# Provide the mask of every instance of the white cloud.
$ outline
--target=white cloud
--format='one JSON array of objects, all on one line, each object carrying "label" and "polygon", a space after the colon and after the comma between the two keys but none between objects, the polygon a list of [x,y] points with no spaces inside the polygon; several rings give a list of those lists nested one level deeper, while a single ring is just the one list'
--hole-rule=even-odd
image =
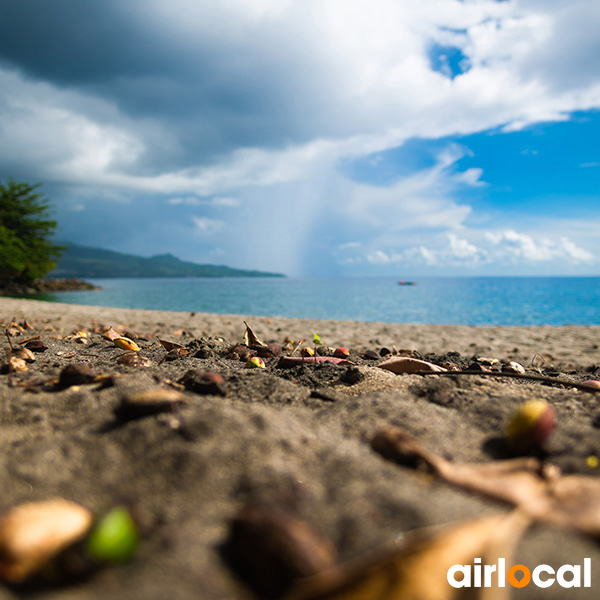
[{"label": "white cloud", "polygon": [[192,220],[195,226],[198,231],[204,234],[211,234],[217,232],[223,228],[224,222],[222,221],[205,217],[192,216]]},{"label": "white cloud", "polygon": [[[471,269],[475,267],[490,266],[503,268],[514,264],[525,265],[537,265],[544,263],[554,266],[597,264],[600,258],[563,236],[551,239],[540,235],[535,236],[510,230],[481,232],[464,230],[463,237],[450,233],[438,239],[437,245],[433,247],[421,244],[403,247],[399,244],[384,250],[380,248],[367,250],[364,256],[368,263],[379,266],[398,265],[424,265],[432,267],[462,267]],[[465,239],[465,235],[478,239],[472,241]]]},{"label": "white cloud", "polygon": [[576,263],[592,263],[597,259],[592,253],[578,246],[566,237],[562,236],[558,239],[551,239],[544,237],[537,240],[529,235],[510,230],[499,232],[488,232],[486,237],[490,241],[493,254],[496,260],[543,262],[561,260]]},{"label": "white cloud", "polygon": [[225,197],[217,196],[212,198],[210,202],[213,206],[226,207],[234,208],[240,206],[240,202],[238,199],[231,197]]}]

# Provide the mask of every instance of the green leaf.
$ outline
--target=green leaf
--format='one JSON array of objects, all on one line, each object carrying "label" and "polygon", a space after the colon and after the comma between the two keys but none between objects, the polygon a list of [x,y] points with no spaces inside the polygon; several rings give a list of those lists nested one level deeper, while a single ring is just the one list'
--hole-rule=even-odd
[{"label": "green leaf", "polygon": [[317,333],[313,334],[313,343],[316,345],[323,345]]}]

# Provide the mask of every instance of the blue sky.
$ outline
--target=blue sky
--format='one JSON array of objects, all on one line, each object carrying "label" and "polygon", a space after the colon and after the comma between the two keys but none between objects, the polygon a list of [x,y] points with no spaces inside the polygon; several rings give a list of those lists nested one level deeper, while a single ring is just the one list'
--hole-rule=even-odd
[{"label": "blue sky", "polygon": [[55,207],[62,239],[146,256],[167,252],[191,261],[282,272],[294,276],[549,275],[600,275],[600,4],[593,0],[421,0],[153,0],[53,0],[0,0],[0,177],[40,183]]}]

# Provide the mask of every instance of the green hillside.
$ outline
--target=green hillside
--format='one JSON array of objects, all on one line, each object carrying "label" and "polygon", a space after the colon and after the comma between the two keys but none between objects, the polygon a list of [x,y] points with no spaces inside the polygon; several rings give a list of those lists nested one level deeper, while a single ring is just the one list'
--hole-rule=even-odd
[{"label": "green hillside", "polygon": [[55,270],[50,273],[47,277],[62,278],[107,278],[130,277],[285,277],[280,274],[249,270],[234,269],[229,267],[194,263],[183,261],[170,254],[159,255],[148,258],[97,248],[81,246],[71,243],[61,243],[66,249]]}]

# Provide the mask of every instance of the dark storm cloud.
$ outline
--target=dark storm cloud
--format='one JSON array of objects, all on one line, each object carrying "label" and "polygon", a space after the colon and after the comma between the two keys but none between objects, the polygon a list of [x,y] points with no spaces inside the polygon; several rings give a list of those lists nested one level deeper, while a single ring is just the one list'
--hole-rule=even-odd
[{"label": "dark storm cloud", "polygon": [[[172,143],[163,146],[150,139],[140,168],[183,168],[224,155],[233,148],[254,146],[276,148],[287,143],[308,141],[316,135],[334,133],[331,127],[336,120],[314,118],[328,104],[319,93],[316,97],[309,92],[320,78],[326,86],[326,78],[319,76],[318,60],[312,65],[301,64],[293,44],[286,48],[278,47],[277,35],[271,31],[269,44],[259,30],[243,32],[237,39],[219,14],[197,24],[198,34],[192,38],[181,36],[172,28],[162,29],[156,19],[147,18],[142,2],[59,0],[24,0],[17,2],[3,0],[0,4],[0,60],[32,78],[50,82],[60,87],[79,90],[115,103],[121,113],[139,122],[138,136],[148,135],[144,130],[149,121],[168,128]],[[172,10],[183,10],[175,3]],[[300,35],[299,46],[306,44]],[[211,18],[216,24],[211,31]]]}]

